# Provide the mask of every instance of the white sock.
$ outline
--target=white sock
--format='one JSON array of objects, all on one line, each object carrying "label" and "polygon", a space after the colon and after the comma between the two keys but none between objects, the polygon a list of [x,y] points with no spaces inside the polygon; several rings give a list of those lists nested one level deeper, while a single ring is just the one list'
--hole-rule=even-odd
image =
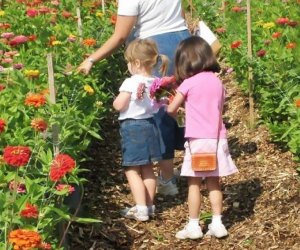
[{"label": "white sock", "polygon": [[213,224],[217,225],[222,224],[222,220],[221,219],[222,215],[213,215],[212,218],[212,224]]},{"label": "white sock", "polygon": [[199,219],[197,218],[189,218],[189,221],[187,226],[190,228],[194,228],[199,227]]},{"label": "white sock", "polygon": [[150,210],[153,214],[155,211],[155,205],[150,205],[148,206],[147,207],[149,212]]},{"label": "white sock", "polygon": [[138,213],[142,214],[143,215],[148,215],[148,207],[145,205],[136,205],[136,206]]}]

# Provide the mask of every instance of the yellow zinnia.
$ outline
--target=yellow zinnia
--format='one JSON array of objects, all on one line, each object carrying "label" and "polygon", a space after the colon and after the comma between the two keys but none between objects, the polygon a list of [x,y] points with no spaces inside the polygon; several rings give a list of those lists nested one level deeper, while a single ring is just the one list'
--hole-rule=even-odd
[{"label": "yellow zinnia", "polygon": [[0,11],[0,16],[4,16],[5,15],[5,11]]},{"label": "yellow zinnia", "polygon": [[264,29],[269,29],[275,27],[275,23],[273,22],[267,22],[269,23],[264,23],[263,26]]},{"label": "yellow zinnia", "polygon": [[85,84],[84,89],[89,95],[93,95],[95,91],[94,90],[90,85],[86,85]]},{"label": "yellow zinnia", "polygon": [[52,44],[54,46],[63,44],[62,43],[62,42],[57,40],[53,41]]},{"label": "yellow zinnia", "polygon": [[30,77],[38,77],[40,73],[39,70],[24,70],[24,72],[25,76]]},{"label": "yellow zinnia", "polygon": [[96,14],[96,16],[101,18],[102,17],[104,16],[103,12],[99,11],[97,11]]}]

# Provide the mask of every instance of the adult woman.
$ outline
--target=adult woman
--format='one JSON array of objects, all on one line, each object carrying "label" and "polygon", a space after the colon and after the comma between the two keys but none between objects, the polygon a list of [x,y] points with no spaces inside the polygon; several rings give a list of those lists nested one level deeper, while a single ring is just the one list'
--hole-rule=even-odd
[{"label": "adult woman", "polygon": [[[175,50],[180,41],[190,36],[189,32],[182,14],[181,0],[118,0],[118,14],[114,33],[104,44],[80,64],[78,70],[86,74],[88,74],[94,63],[103,59],[110,55],[126,41],[134,29],[134,38],[151,38],[156,42],[160,53],[168,56],[170,60],[168,75],[172,75],[174,68],[173,63]],[[161,171],[161,175],[158,179],[158,192],[164,195],[174,195],[178,193],[173,172],[173,163],[174,153],[176,146],[176,131],[178,131],[176,122],[162,108],[157,114],[155,118],[160,129],[161,136],[164,147],[163,154],[163,160],[158,163]],[[157,72],[153,73],[158,76]]]}]

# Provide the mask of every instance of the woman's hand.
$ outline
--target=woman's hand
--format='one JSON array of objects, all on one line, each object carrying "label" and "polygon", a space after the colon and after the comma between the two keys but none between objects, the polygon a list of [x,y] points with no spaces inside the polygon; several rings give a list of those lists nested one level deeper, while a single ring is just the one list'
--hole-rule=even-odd
[{"label": "woman's hand", "polygon": [[89,74],[90,71],[93,65],[93,63],[90,58],[85,59],[82,63],[81,63],[77,69],[77,72],[80,72],[85,74],[85,75]]}]

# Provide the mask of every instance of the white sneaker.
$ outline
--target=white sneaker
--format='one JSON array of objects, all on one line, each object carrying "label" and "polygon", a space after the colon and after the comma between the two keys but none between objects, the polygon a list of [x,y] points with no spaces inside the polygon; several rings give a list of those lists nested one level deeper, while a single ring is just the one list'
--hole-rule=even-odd
[{"label": "white sneaker", "polygon": [[228,232],[223,224],[216,224],[218,225],[209,224],[208,227],[209,230],[208,231],[206,234],[207,235],[214,236],[218,238],[220,238],[224,237],[228,235]]},{"label": "white sneaker", "polygon": [[181,239],[196,239],[204,237],[200,226],[191,229],[186,225],[183,230],[180,231],[176,233],[176,238]]},{"label": "white sneaker", "polygon": [[131,208],[126,208],[122,210],[121,211],[121,215],[125,217],[130,219],[134,219],[138,221],[145,221],[149,220],[149,216],[141,213],[137,210],[136,206],[135,206]]},{"label": "white sneaker", "polygon": [[175,177],[174,177],[167,182],[163,182],[162,178],[159,176],[157,179],[157,192],[162,195],[166,195],[165,196],[169,195],[173,196],[179,193],[176,185],[176,181]]}]

